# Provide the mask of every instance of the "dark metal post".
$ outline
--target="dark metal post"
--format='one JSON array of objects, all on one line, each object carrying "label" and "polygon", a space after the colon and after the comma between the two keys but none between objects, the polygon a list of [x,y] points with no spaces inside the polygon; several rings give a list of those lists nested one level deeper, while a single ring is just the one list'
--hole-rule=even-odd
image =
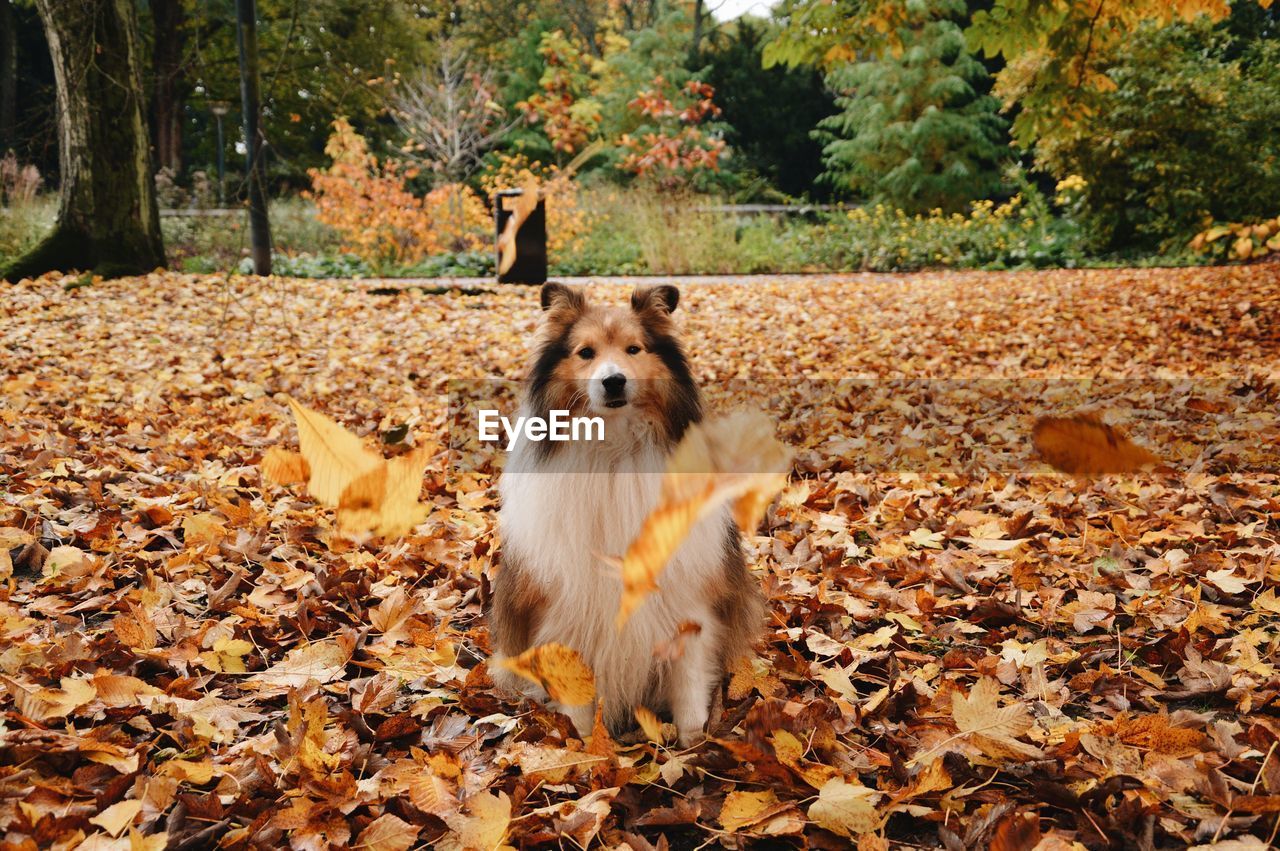
[{"label": "dark metal post", "polygon": [[219,208],[225,207],[225,147],[223,125],[222,119],[229,112],[229,104],[224,101],[213,101],[210,105],[210,109],[215,118],[217,138],[217,174],[218,186],[217,195]]},{"label": "dark metal post", "polygon": [[246,145],[251,251],[255,275],[267,275],[271,274],[271,243],[267,210],[262,140],[259,125],[260,116],[259,61],[256,33],[256,15],[255,0],[236,0],[238,45],[241,84],[243,129]]}]

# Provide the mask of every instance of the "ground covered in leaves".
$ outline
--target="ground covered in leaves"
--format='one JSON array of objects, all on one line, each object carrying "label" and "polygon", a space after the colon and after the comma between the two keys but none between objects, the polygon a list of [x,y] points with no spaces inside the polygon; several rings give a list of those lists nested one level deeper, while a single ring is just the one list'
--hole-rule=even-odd
[{"label": "ground covered in leaves", "polygon": [[[434,442],[451,447],[451,380],[518,376],[538,314],[536,290],[490,286],[454,291],[371,291],[366,284],[160,275],[103,283],[51,278],[0,292],[0,848],[270,848],[727,847],[1168,848],[1219,842],[1263,848],[1280,824],[1280,599],[1280,488],[1275,380],[1280,372],[1280,266],[1217,269],[863,276],[688,283],[679,309],[696,372],[714,399],[769,386],[782,438],[798,451],[788,487],[748,545],[771,606],[757,661],[738,666],[719,697],[708,741],[692,749],[596,734],[583,743],[565,718],[495,693],[484,663],[489,649],[482,611],[500,544],[495,535],[496,455],[439,451],[424,478],[429,517],[401,540],[352,542],[337,534],[332,511],[260,475],[267,449],[298,446],[285,395],[332,416],[393,457]],[[1110,416],[1163,460],[1143,474],[1072,479],[1035,460],[1029,440],[1037,402]],[[1084,378],[1119,379],[1123,405]],[[599,283],[598,297],[623,299],[630,286]]]}]

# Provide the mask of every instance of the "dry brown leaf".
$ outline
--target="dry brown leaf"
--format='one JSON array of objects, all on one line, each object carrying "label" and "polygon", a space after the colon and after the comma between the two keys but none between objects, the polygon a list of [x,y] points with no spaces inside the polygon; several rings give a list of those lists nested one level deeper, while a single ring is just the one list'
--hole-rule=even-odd
[{"label": "dry brown leaf", "polygon": [[456,812],[443,818],[454,834],[437,844],[444,849],[456,848],[465,851],[491,851],[503,847],[511,818],[511,801],[505,793],[481,792],[468,798],[464,803],[465,813]]},{"label": "dry brown leaf", "polygon": [[831,779],[820,789],[818,799],[809,807],[808,817],[820,826],[847,838],[851,838],[878,830],[880,819],[873,801],[877,793],[873,790],[863,786],[849,783],[843,778],[836,777]]},{"label": "dry brown leaf", "polygon": [[384,813],[366,826],[357,837],[352,847],[369,851],[408,851],[416,842],[420,828],[389,813]]},{"label": "dry brown leaf", "polygon": [[503,667],[541,686],[552,699],[566,706],[585,705],[591,703],[595,696],[594,674],[578,652],[561,644],[554,643],[532,647],[516,657],[502,660]]},{"label": "dry brown leaf", "polygon": [[1136,472],[1144,467],[1159,463],[1159,459],[1154,453],[1134,443],[1117,428],[1104,423],[1094,414],[1078,414],[1070,417],[1043,417],[1036,422],[1033,431],[1033,442],[1038,453],[1049,464],[1059,470],[1070,474],[1087,475]]},{"label": "dry brown leaf", "polygon": [[616,621],[620,629],[648,595],[658,590],[658,577],[698,521],[726,503],[731,503],[735,519],[746,532],[754,530],[773,495],[784,486],[791,452],[774,437],[772,423],[761,413],[739,413],[692,426],[675,450],[664,475],[659,504],[651,512],[620,561],[623,589]]},{"label": "dry brown leaf", "polygon": [[323,684],[340,676],[351,654],[344,642],[330,640],[310,643],[290,650],[281,661],[245,680],[247,685],[283,688],[298,688],[313,680]]},{"label": "dry brown leaf", "polygon": [[1033,723],[1026,705],[1015,701],[1003,707],[999,706],[1000,683],[992,677],[983,677],[974,684],[967,696],[952,692],[952,716],[960,733],[967,735],[974,744],[991,755],[1006,758],[1039,756],[1041,750],[1016,739],[1032,728]]}]

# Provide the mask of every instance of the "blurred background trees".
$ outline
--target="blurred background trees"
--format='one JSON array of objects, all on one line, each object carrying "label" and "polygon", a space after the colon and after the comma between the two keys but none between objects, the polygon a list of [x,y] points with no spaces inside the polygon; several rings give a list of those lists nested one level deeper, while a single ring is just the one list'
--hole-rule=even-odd
[{"label": "blurred background trees", "polygon": [[[971,219],[980,201],[1042,211],[1044,244],[1009,250],[995,262],[1077,262],[1089,258],[1184,254],[1195,234],[1270,220],[1280,211],[1280,11],[1268,0],[1134,0],[781,0],[749,17],[720,21],[716,4],[682,0],[261,0],[258,4],[266,164],[285,252],[352,251],[372,268],[388,268],[389,258],[477,255],[448,260],[471,269],[488,237],[476,207],[499,182],[534,177],[556,191],[566,236],[557,256],[574,269],[652,268],[633,235],[639,227],[687,228],[720,203],[816,201]],[[211,206],[224,184],[229,205],[241,204],[244,192],[233,0],[134,0],[140,31],[147,124],[162,206]],[[30,166],[46,191],[60,184],[48,49],[30,0],[0,0],[0,144],[14,155],[13,175]],[[356,158],[367,176],[347,197],[398,198],[441,228],[437,201],[453,208],[443,239],[409,239],[431,250],[360,250],[316,213],[318,199],[338,197],[334,173],[353,175]],[[831,235],[852,227],[842,212],[812,220],[743,220],[708,227],[752,258],[792,257],[791,265],[819,268],[890,255],[865,245],[845,251]],[[216,235],[193,221],[164,219],[178,263],[234,263],[245,239],[233,218]],[[49,221],[37,198],[27,215],[0,218],[0,254],[11,254]],[[951,251],[930,236],[930,246],[906,251],[914,264]],[[365,153],[344,164],[331,151],[351,151],[357,138]],[[591,155],[567,175],[564,167],[590,147]]]}]

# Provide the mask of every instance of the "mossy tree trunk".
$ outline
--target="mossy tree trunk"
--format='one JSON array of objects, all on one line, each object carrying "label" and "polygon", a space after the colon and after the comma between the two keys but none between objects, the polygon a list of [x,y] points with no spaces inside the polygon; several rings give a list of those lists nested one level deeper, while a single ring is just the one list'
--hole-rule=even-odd
[{"label": "mossy tree trunk", "polygon": [[106,277],[142,273],[164,265],[165,260],[154,188],[141,69],[141,48],[134,0],[35,0],[46,34],[55,73],[61,170],[59,211],[53,233],[4,271],[4,277],[15,280],[57,270],[91,270]]}]

